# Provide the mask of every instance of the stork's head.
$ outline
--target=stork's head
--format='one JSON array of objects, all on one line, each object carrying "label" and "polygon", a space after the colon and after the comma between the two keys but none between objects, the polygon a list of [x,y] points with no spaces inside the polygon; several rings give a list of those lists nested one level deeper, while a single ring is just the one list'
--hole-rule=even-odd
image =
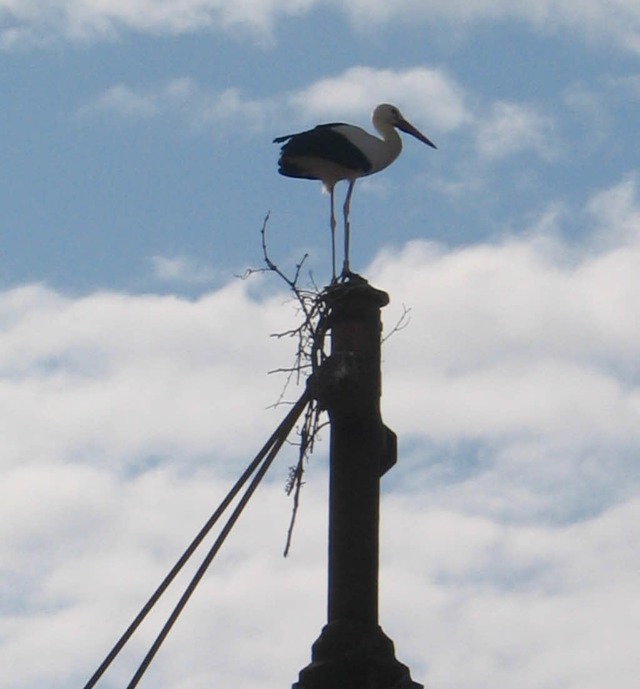
[{"label": "stork's head", "polygon": [[396,106],[384,103],[377,106],[373,111],[372,120],[376,129],[383,128],[390,125],[413,136],[424,143],[434,148],[437,148],[432,142],[405,119]]}]

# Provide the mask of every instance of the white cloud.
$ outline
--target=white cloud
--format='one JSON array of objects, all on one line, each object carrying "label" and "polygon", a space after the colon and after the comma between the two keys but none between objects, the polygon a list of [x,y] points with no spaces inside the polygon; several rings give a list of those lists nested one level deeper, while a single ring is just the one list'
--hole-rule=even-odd
[{"label": "white cloud", "polygon": [[[624,241],[606,245],[596,242],[584,251],[538,236],[451,250],[424,241],[381,254],[367,273],[374,285],[388,290],[393,302],[382,311],[386,327],[395,321],[403,303],[412,307],[410,326],[389,339],[384,346],[383,408],[385,421],[400,434],[399,464],[383,479],[381,621],[416,680],[444,688],[464,686],[583,687],[635,687],[640,666],[631,646],[640,617],[637,601],[640,419],[640,322],[635,313],[640,294],[640,247],[635,233],[622,233]],[[291,325],[296,312],[284,293],[274,293],[263,275],[246,282],[236,281],[192,301],[171,296],[99,293],[73,298],[36,284],[0,293],[0,505],[0,562],[3,586],[0,656],[4,686],[15,688],[80,686],[285,412],[264,409],[277,398],[282,382],[264,372],[289,361],[292,345],[268,336]],[[152,667],[148,680],[160,689],[185,683],[198,688],[225,682],[241,688],[292,684],[322,626],[325,612],[326,436],[310,466],[293,553],[287,562],[280,557],[290,504],[281,489],[292,449],[263,486]],[[629,179],[592,197],[585,219],[585,234],[625,222],[640,209],[634,185]],[[113,672],[119,686],[127,682],[161,621],[159,615]]]},{"label": "white cloud", "polygon": [[534,106],[510,102],[497,102],[492,107],[490,115],[485,119],[479,122],[476,131],[476,145],[481,155],[494,159],[498,159],[524,151],[534,151],[544,158],[554,157],[557,146],[555,139],[553,122],[550,117],[541,113]]},{"label": "white cloud", "polygon": [[78,111],[81,118],[106,114],[137,120],[155,117],[178,118],[193,130],[214,132],[227,127],[262,132],[266,128],[288,120],[291,126],[308,126],[319,121],[339,117],[368,118],[374,106],[380,102],[395,102],[418,127],[426,130],[430,127],[447,132],[471,123],[473,117],[466,104],[466,96],[462,87],[444,71],[436,68],[418,67],[402,70],[382,70],[362,66],[351,68],[336,76],[322,79],[299,91],[279,93],[267,98],[253,100],[234,87],[218,91],[207,87],[188,77],[175,78],[163,84],[151,87],[117,84],[96,95]]},{"label": "white cloud", "polygon": [[191,258],[182,256],[176,257],[152,256],[151,261],[154,275],[156,279],[163,281],[176,283],[195,284],[209,283],[216,278],[216,272],[209,266]]},{"label": "white cloud", "polygon": [[497,0],[408,0],[400,4],[377,0],[234,0],[40,0],[0,0],[0,10],[4,15],[4,28],[0,30],[0,46],[10,48],[46,41],[61,36],[69,40],[84,41],[112,38],[124,30],[152,33],[177,34],[209,30],[238,31],[270,41],[276,21],[284,17],[302,15],[325,6],[342,8],[356,27],[393,22],[423,22],[427,24],[444,20],[463,28],[482,22],[513,21],[528,24],[539,32],[563,31],[582,35],[586,40],[614,41],[616,45],[636,52],[640,51],[640,10],[635,0],[526,0],[516,3]]},{"label": "white cloud", "polygon": [[443,20],[464,28],[477,23],[515,21],[526,24],[543,33],[562,31],[581,34],[586,40],[615,40],[619,46],[636,52],[640,51],[640,9],[634,0],[588,0],[584,3],[579,0],[522,0],[516,3],[500,0],[409,0],[401,4],[388,3],[383,0],[355,0],[341,3],[355,26],[370,22],[377,23],[397,22],[412,23],[419,21],[427,23]]},{"label": "white cloud", "polygon": [[165,0],[161,2],[154,0],[34,0],[28,1],[0,0],[0,9],[4,14],[6,27],[0,35],[0,43],[6,48],[46,41],[58,37],[82,42],[112,38],[124,30],[155,34],[181,34],[213,29],[248,32],[253,36],[268,37],[272,30],[274,22],[282,16],[294,15],[311,8],[314,0]]},{"label": "white cloud", "polygon": [[337,76],[322,79],[299,91],[274,94],[271,98],[251,99],[235,88],[228,88],[221,91],[212,90],[187,77],[177,78],[153,87],[135,87],[123,84],[116,84],[95,97],[80,109],[81,116],[104,113],[113,113],[136,119],[142,119],[160,115],[179,115],[193,127],[200,129],[223,123],[231,123],[235,126],[248,124],[259,130],[278,113],[280,119],[284,119],[282,113],[288,113],[288,117],[308,122],[316,119],[349,115],[367,117],[378,102],[392,101],[403,107],[408,117],[423,119],[443,132],[458,128],[472,118],[465,104],[465,93],[453,78],[440,69],[419,67],[402,70],[381,70],[362,66],[350,68]]},{"label": "white cloud", "polygon": [[535,105],[500,101],[485,107],[479,105],[480,99],[443,69],[424,66],[395,70],[356,66],[334,76],[323,78],[298,91],[277,93],[267,98],[252,99],[234,87],[219,91],[207,87],[188,77],[176,78],[155,87],[133,87],[118,83],[97,96],[78,110],[81,118],[106,113],[133,119],[145,119],[153,117],[177,118],[192,130],[218,132],[232,127],[237,131],[263,133],[267,127],[279,134],[274,128],[287,121],[286,131],[313,125],[318,122],[345,119],[368,126],[367,121],[374,106],[381,102],[392,102],[402,109],[406,117],[429,136],[436,139],[438,134],[461,130],[472,139],[481,159],[493,161],[531,150],[547,161],[559,155],[561,146],[553,118]]},{"label": "white cloud", "polygon": [[101,113],[116,114],[134,119],[146,119],[163,113],[175,111],[187,106],[191,106],[198,96],[199,88],[195,81],[189,78],[176,78],[159,87],[142,89],[136,89],[125,84],[115,84],[96,96],[80,110],[80,115],[84,116]]},{"label": "white cloud", "polygon": [[[390,288],[394,303],[384,315],[392,324],[404,304],[412,307],[410,327],[389,340],[384,355],[388,372],[384,378],[385,408],[391,426],[405,438],[408,465],[413,473],[406,481],[407,489],[433,483],[440,493],[431,499],[460,510],[510,520],[548,519],[562,521],[597,511],[637,490],[638,473],[632,460],[639,440],[640,393],[637,345],[640,327],[635,311],[640,295],[640,251],[636,235],[620,244],[596,242],[583,252],[556,240],[536,237],[446,251],[433,243],[417,241],[397,252],[381,254],[371,273],[376,283]],[[637,197],[629,197],[627,180],[617,187],[595,194],[589,206],[601,209],[604,200],[614,197],[614,212],[585,219],[584,233],[605,233],[605,224],[614,237],[640,206]],[[435,442],[435,449],[425,451],[423,441]],[[586,485],[597,486],[587,497],[584,491]],[[420,356],[412,356],[419,342]]]},{"label": "white cloud", "polygon": [[114,113],[134,118],[147,118],[159,114],[161,98],[157,94],[149,93],[137,93],[131,88],[123,84],[116,84],[98,96],[88,105],[82,109],[81,114],[87,114],[98,112]]},{"label": "white cloud", "polygon": [[408,118],[422,118],[443,132],[458,128],[470,119],[463,89],[445,71],[436,68],[418,67],[402,70],[376,69],[365,66],[357,66],[349,69],[337,76],[323,79],[288,97],[292,106],[303,114],[316,116],[359,115],[369,114],[373,106],[381,102],[391,102],[403,109]]},{"label": "white cloud", "polygon": [[[639,267],[640,253],[636,245],[575,260],[557,243],[513,240],[496,246],[474,246],[446,252],[427,242],[415,241],[396,254],[383,254],[373,269],[377,283],[392,284],[397,302],[410,304],[418,297],[422,309],[412,322],[413,337],[421,341],[423,356],[417,372],[408,356],[409,341],[401,336],[389,346],[388,356],[403,371],[401,387],[410,386],[422,401],[418,406],[401,406],[395,411],[407,430],[422,427],[425,433],[459,436],[464,427],[470,434],[507,435],[517,429],[521,433],[575,433],[589,439],[591,432],[611,439],[636,438],[637,395],[625,376],[634,373],[639,322],[633,315],[640,286],[635,276]],[[397,406],[403,396],[391,394]]]},{"label": "white cloud", "polygon": [[637,174],[630,174],[623,181],[611,188],[596,193],[589,202],[587,206],[587,212],[595,221],[598,232],[597,236],[600,242],[609,246],[630,243],[634,245],[640,236],[640,216],[638,182]]},{"label": "white cloud", "polygon": [[235,124],[257,129],[261,128],[272,107],[268,100],[259,101],[245,97],[238,89],[230,88],[219,91],[206,89],[190,77],[181,77],[169,80],[164,84],[151,87],[134,87],[124,84],[116,84],[105,90],[79,109],[79,117],[85,117],[106,114],[119,116],[136,120],[160,116],[172,118],[177,117],[192,129],[199,132],[203,130],[215,131],[221,123],[231,121]]},{"label": "white cloud", "polygon": [[[637,566],[637,550],[629,545],[637,538],[637,531],[627,539],[624,525],[635,518],[640,505],[636,498],[600,516],[565,527],[554,528],[502,526],[486,519],[463,517],[449,510],[426,509],[422,498],[391,497],[384,506],[387,511],[384,519],[388,567],[383,572],[383,594],[403,636],[401,647],[417,673],[416,662],[429,669],[416,677],[436,686],[451,687],[471,684],[481,687],[509,686],[517,672],[519,686],[534,689],[543,686],[558,688],[568,683],[598,689],[606,688],[612,676],[625,689],[634,687],[631,641],[640,610],[637,605],[624,605],[638,593],[632,569]],[[416,554],[414,534],[420,533],[422,545]],[[407,598],[402,590],[414,591],[417,597]]]},{"label": "white cloud", "polygon": [[[282,382],[266,377],[267,365],[261,366],[256,351],[265,354],[274,347],[267,334],[284,330],[279,298],[272,305],[255,303],[256,314],[234,308],[246,299],[247,285],[238,282],[195,302],[151,296],[132,298],[115,294],[95,294],[79,300],[67,299],[38,287],[28,287],[3,294],[1,310],[5,313],[5,329],[0,345],[1,368],[0,403],[5,434],[5,462],[14,465],[43,458],[58,462],[69,456],[102,461],[111,454],[121,457],[125,469],[127,461],[166,455],[179,447],[185,454],[184,440],[189,439],[190,452],[197,456],[207,452],[211,441],[221,447],[243,447],[259,437],[259,427],[250,433],[242,416],[254,399],[258,410],[276,401]],[[241,376],[222,398],[219,393],[234,377],[234,366],[240,366]],[[264,342],[256,343],[256,328],[266,327]],[[253,395],[254,375],[265,384]],[[233,346],[226,338],[231,332],[238,338]],[[230,422],[210,423],[211,418],[226,419]],[[40,429],[36,435],[32,431],[34,424]],[[142,355],[141,367],[134,363]]]}]

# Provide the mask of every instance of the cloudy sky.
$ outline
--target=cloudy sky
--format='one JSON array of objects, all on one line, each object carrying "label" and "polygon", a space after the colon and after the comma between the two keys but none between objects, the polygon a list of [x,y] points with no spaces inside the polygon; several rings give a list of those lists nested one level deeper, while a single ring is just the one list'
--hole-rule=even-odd
[{"label": "cloudy sky", "polygon": [[[325,121],[350,121],[369,128],[369,113],[378,102],[392,102],[439,147],[436,152],[409,138],[401,158],[388,170],[357,185],[352,206],[352,267],[392,297],[382,315],[388,332],[406,308],[411,322],[384,344],[383,418],[399,434],[400,462],[383,480],[381,539],[381,623],[414,678],[431,689],[633,689],[640,671],[636,640],[640,623],[640,172],[638,153],[640,89],[640,6],[636,0],[405,0],[0,0],[1,165],[0,300],[0,660],[2,689],[80,688],[285,413],[278,401],[285,379],[267,372],[291,364],[295,343],[269,336],[294,325],[298,315],[282,283],[273,275],[236,276],[261,263],[260,228],[266,212],[271,256],[288,272],[308,252],[304,283],[325,284],[330,274],[328,200],[316,183],[279,177],[272,138]],[[327,433],[309,463],[292,553],[281,557],[291,505],[283,490],[293,448],[278,461],[140,685],[166,689],[289,687],[310,659],[310,648],[325,621]],[[176,596],[176,590],[98,686],[119,689],[129,681]]]}]

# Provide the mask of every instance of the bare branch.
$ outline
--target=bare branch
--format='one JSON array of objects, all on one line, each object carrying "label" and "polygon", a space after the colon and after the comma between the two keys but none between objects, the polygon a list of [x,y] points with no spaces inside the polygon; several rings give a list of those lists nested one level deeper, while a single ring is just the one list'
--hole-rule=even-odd
[{"label": "bare branch", "polygon": [[411,320],[410,316],[411,308],[412,307],[408,307],[404,304],[402,304],[402,312],[396,323],[387,335],[382,338],[381,342],[384,343],[385,342],[396,333],[406,328],[409,324]]},{"label": "bare branch", "polygon": [[284,558],[288,555],[291,545],[293,532],[298,512],[300,493],[303,485],[304,467],[305,461],[312,452],[319,435],[320,430],[329,424],[319,422],[321,411],[316,401],[312,401],[307,408],[302,427],[299,432],[299,456],[297,464],[289,468],[289,475],[285,489],[288,496],[293,493],[293,508],[284,551]]},{"label": "bare branch", "polygon": [[[309,278],[311,285],[310,289],[301,288],[300,282],[307,255],[306,253],[296,265],[292,277],[287,276],[271,258],[268,251],[267,230],[270,213],[266,213],[261,230],[261,242],[265,267],[244,271],[243,280],[255,273],[273,272],[284,281],[291,293],[300,317],[299,326],[270,335],[279,339],[292,338],[298,341],[292,366],[275,368],[269,373],[285,373],[287,377],[281,394],[274,406],[284,403],[284,398],[287,388],[294,379],[298,384],[302,376],[312,376],[327,357],[324,349],[328,311],[323,291],[318,288],[310,273]],[[284,553],[285,558],[289,552],[300,502],[300,495],[303,484],[304,466],[313,450],[319,431],[323,426],[320,422],[321,411],[316,400],[312,398],[307,407],[302,425],[298,432],[298,463],[289,469],[289,474],[285,488],[288,495],[293,495],[292,515],[287,535]]]}]

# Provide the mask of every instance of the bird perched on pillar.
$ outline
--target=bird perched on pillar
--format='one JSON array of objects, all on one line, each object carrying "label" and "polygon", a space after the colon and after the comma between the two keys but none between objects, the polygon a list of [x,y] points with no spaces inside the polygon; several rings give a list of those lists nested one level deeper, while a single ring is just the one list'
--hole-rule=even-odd
[{"label": "bird perched on pillar", "polygon": [[344,261],[341,275],[343,279],[351,274],[349,263],[350,228],[349,219],[351,197],[356,180],[373,174],[386,168],[398,157],[402,149],[402,141],[396,129],[406,132],[434,149],[435,145],[404,118],[397,107],[389,104],[380,104],[374,110],[372,116],[373,125],[381,138],[370,134],[360,127],[343,123],[321,124],[310,130],[275,138],[274,143],[282,144],[279,162],[279,174],[290,177],[320,180],[330,195],[330,220],[332,251],[332,279],[336,282],[336,269],[334,193],[335,185],[342,180],[347,180],[349,184],[343,208],[344,226]]}]

